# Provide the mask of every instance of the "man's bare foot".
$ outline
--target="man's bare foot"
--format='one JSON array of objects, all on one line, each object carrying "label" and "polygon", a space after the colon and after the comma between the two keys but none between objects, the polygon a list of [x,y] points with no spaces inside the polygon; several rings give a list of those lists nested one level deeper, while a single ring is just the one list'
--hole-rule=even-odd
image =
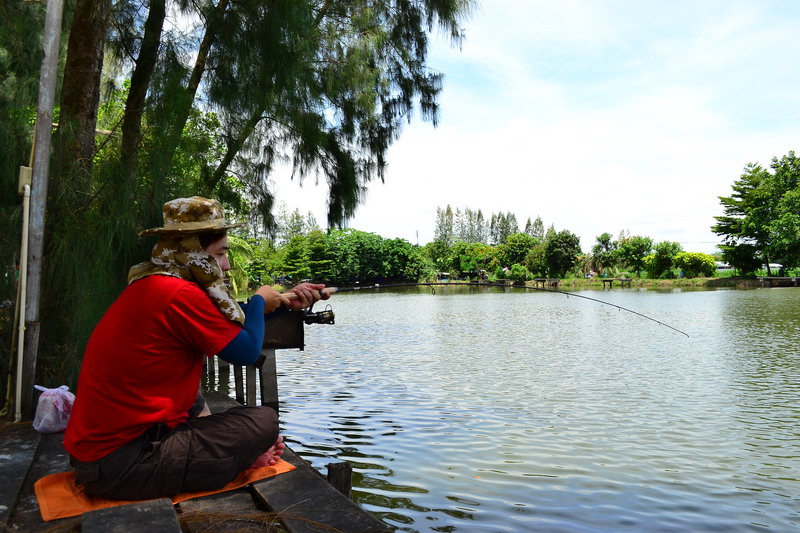
[{"label": "man's bare foot", "polygon": [[272,466],[276,464],[284,452],[286,446],[281,435],[279,435],[275,443],[267,451],[260,455],[252,465],[247,468],[251,469],[266,466]]}]

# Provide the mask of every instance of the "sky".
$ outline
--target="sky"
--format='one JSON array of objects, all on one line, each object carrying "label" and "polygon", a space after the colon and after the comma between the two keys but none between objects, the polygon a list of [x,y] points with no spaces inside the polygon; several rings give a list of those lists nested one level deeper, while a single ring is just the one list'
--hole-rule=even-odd
[{"label": "sky", "polygon": [[[685,251],[713,253],[720,240],[709,228],[722,213],[718,196],[727,196],[749,162],[768,166],[772,159],[797,149],[800,136],[800,2],[711,0],[483,0],[464,22],[465,40],[459,50],[437,33],[432,39],[428,64],[445,75],[439,126],[423,121],[418,111],[390,150],[385,181],[371,182],[365,202],[347,226],[420,245],[433,240],[437,207],[479,210],[488,218],[492,213],[513,212],[523,230],[527,218],[579,235],[582,249],[587,252],[603,232],[617,237],[621,231],[662,241],[679,242]],[[287,178],[276,180],[276,200],[304,214],[310,212],[323,227],[326,219],[326,186],[308,178],[301,186]]]}]

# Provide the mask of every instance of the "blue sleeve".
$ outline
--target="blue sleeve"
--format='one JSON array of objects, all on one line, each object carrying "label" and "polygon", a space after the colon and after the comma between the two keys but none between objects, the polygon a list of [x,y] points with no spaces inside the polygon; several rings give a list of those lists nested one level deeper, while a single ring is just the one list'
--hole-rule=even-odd
[{"label": "blue sleeve", "polygon": [[245,366],[253,364],[258,359],[263,342],[264,334],[264,312],[265,300],[260,296],[256,295],[251,298],[247,304],[241,306],[245,314],[245,320],[242,330],[216,355],[233,365]]}]

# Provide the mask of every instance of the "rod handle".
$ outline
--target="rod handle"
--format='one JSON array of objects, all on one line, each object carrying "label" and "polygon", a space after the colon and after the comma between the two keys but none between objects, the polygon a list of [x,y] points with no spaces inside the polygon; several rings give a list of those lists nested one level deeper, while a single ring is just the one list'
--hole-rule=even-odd
[{"label": "rod handle", "polygon": [[[336,287],[326,287],[319,291],[312,291],[315,292],[319,292],[322,294],[326,294],[330,295],[334,294],[340,290]],[[292,292],[283,293],[290,301],[298,298],[296,294]]]}]

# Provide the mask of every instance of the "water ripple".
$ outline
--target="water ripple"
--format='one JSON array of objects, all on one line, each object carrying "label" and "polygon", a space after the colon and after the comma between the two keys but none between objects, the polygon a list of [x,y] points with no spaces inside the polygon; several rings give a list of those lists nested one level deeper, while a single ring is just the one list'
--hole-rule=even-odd
[{"label": "water ripple", "polygon": [[289,444],[319,469],[332,460],[346,460],[354,464],[354,495],[359,502],[398,531],[722,531],[795,530],[800,522],[800,442],[797,428],[800,411],[800,355],[795,347],[800,321],[799,291],[656,292],[628,290],[589,294],[655,317],[690,333],[689,340],[659,325],[610,307],[552,294],[444,290],[436,293],[336,295],[337,325],[308,327],[306,351],[279,351],[278,360],[282,424]]}]

